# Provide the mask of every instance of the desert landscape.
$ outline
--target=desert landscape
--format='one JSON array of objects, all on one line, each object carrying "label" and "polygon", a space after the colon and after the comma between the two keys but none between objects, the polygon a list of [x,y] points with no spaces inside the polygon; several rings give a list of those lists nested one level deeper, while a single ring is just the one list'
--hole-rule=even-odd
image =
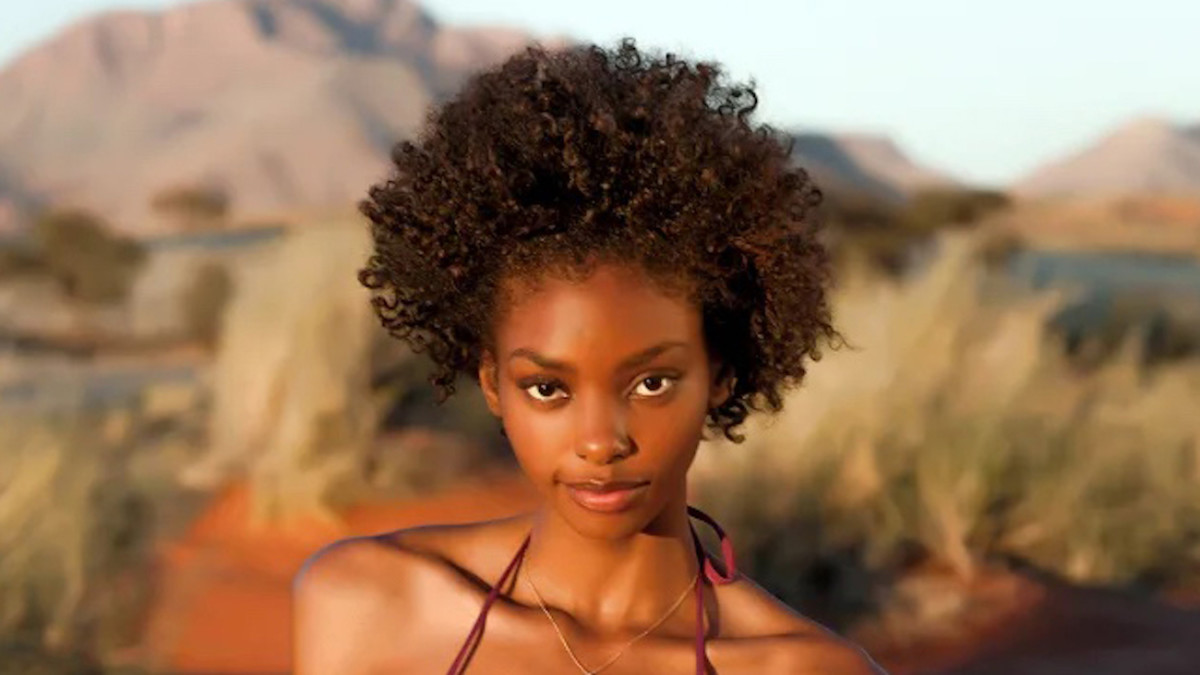
[{"label": "desert landscape", "polygon": [[[288,673],[290,583],[303,560],[336,537],[515,514],[536,502],[478,392],[468,387],[442,405],[434,400],[428,363],[382,331],[355,276],[370,243],[355,203],[387,170],[390,148],[417,131],[429,106],[450,97],[470,74],[535,40],[550,47],[573,44],[571,36],[535,36],[513,26],[445,26],[410,0],[202,0],[166,10],[109,12],[82,20],[0,67],[0,553],[0,673]],[[743,445],[706,439],[691,473],[693,500],[730,530],[743,568],[791,606],[862,643],[891,673],[913,675],[1195,673],[1200,662],[1200,209],[1200,123],[1142,116],[1005,186],[976,185],[910,159],[895,141],[879,134],[780,129],[826,194],[821,214],[838,269],[833,316],[854,347],[828,353],[774,419],[751,418]]]}]

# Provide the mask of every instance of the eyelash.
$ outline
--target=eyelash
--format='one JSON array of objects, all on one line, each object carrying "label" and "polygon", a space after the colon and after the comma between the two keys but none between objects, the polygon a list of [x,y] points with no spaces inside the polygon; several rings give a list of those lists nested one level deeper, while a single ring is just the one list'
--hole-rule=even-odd
[{"label": "eyelash", "polygon": [[[562,390],[561,381],[550,379],[538,379],[536,380],[528,380],[519,384],[520,388],[534,401],[538,403],[550,403],[562,397],[547,398],[543,399],[528,393],[534,387],[549,385],[555,386],[558,390]],[[660,380],[667,385],[665,389],[655,393],[641,396],[641,398],[655,398],[663,396],[674,387],[679,377],[675,375],[665,374],[656,374],[643,377],[638,380],[639,386],[647,380]]]}]

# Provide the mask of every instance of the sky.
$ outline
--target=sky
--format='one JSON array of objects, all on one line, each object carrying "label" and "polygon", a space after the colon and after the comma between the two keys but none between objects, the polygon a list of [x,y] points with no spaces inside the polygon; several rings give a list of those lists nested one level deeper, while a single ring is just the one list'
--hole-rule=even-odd
[{"label": "sky", "polygon": [[[1012,0],[984,3],[957,0],[738,0],[732,3],[703,0],[426,0],[422,4],[439,21],[456,24],[502,24],[518,26],[539,35],[565,34],[581,40],[611,44],[624,34],[635,37],[640,45],[723,63],[732,78],[755,82],[760,101],[756,119],[779,128],[887,134],[914,160],[975,183],[1004,186],[1041,164],[1081,148],[1134,117],[1156,116],[1180,123],[1200,123],[1200,2],[1193,0]],[[181,0],[0,0],[0,65],[69,24],[99,11],[123,7],[153,8],[181,4]]]}]

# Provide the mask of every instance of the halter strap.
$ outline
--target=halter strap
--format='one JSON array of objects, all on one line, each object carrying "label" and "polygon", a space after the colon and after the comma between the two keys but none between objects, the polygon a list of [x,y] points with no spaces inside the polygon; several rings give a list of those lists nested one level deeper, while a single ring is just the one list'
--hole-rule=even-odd
[{"label": "halter strap", "polygon": [[[727,534],[713,518],[696,507],[687,505],[688,514],[703,521],[715,530],[720,539],[723,561],[727,572],[723,575],[716,569],[707,553],[703,548],[693,525],[689,523],[695,549],[704,569],[704,578],[712,584],[721,585],[731,583],[738,578],[739,574],[737,570],[732,543]],[[706,633],[704,623],[704,600],[702,579],[696,578],[696,631],[694,640],[696,659],[696,675],[706,675],[706,656],[705,645]]]},{"label": "halter strap", "polygon": [[482,632],[485,624],[488,611],[499,595],[501,589],[518,563],[523,557],[532,537],[528,534],[524,541],[498,581],[490,589],[481,611],[468,635],[464,644],[449,671],[450,675],[454,675],[460,672],[459,669],[465,665],[465,660],[470,649],[471,644],[477,634]]}]

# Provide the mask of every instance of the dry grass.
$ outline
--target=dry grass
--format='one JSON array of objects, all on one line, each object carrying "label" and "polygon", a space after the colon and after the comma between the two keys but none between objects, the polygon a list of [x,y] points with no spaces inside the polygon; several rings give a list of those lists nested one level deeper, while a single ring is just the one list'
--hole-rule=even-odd
[{"label": "dry grass", "polygon": [[933,561],[969,580],[983,560],[1018,559],[1081,583],[1164,583],[1181,579],[1200,567],[1200,377],[1200,363],[1192,361],[1148,373],[1131,349],[1091,374],[1073,373],[1044,327],[1061,299],[1050,296],[1022,296],[987,277],[976,262],[978,238],[960,235],[944,238],[942,254],[922,277],[898,284],[851,273],[837,295],[835,315],[853,347],[825,355],[776,419],[753,421],[742,447],[715,441],[703,447],[693,473],[707,501],[740,532],[747,566],[800,607],[831,601],[839,612],[861,609],[872,601],[868,579],[885,576],[917,560]]},{"label": "dry grass", "polygon": [[[477,457],[470,444],[422,453],[420,457],[400,456],[389,445],[375,442],[385,414],[397,400],[419,403],[415,390],[429,388],[422,380],[429,374],[379,326],[370,306],[368,291],[357,282],[357,272],[370,252],[367,228],[357,221],[341,220],[293,230],[276,246],[240,266],[224,316],[212,373],[212,413],[209,422],[209,450],[203,459],[181,472],[184,485],[210,488],[235,475],[247,475],[254,490],[254,525],[286,525],[294,517],[315,515],[333,523],[341,506],[382,493],[393,496],[436,484],[431,476],[459,475]],[[457,401],[412,423],[425,426],[450,413],[465,432],[480,426],[470,401]],[[398,366],[384,386],[371,381],[382,370]],[[408,476],[419,476],[423,486],[414,486]]]},{"label": "dry grass", "polygon": [[350,223],[332,223],[291,231],[279,245],[242,267],[223,321],[212,378],[213,408],[209,426],[210,450],[204,459],[183,472],[186,485],[210,487],[235,474],[248,473],[255,487],[255,517],[261,522],[300,512],[334,516],[328,507],[335,491],[354,490],[379,415],[370,390],[370,341],[375,328],[365,292],[357,283],[355,273],[368,251],[366,230]]},{"label": "dry grass", "polygon": [[32,419],[5,414],[0,420],[0,551],[0,664],[21,664],[19,672],[97,672],[105,654],[138,643],[141,620],[152,590],[147,581],[152,562],[152,545],[156,538],[175,532],[186,520],[187,500],[182,500],[170,477],[172,468],[184,462],[195,446],[194,432],[178,426],[166,434],[161,428],[148,435],[131,410],[116,410],[103,413]]}]

